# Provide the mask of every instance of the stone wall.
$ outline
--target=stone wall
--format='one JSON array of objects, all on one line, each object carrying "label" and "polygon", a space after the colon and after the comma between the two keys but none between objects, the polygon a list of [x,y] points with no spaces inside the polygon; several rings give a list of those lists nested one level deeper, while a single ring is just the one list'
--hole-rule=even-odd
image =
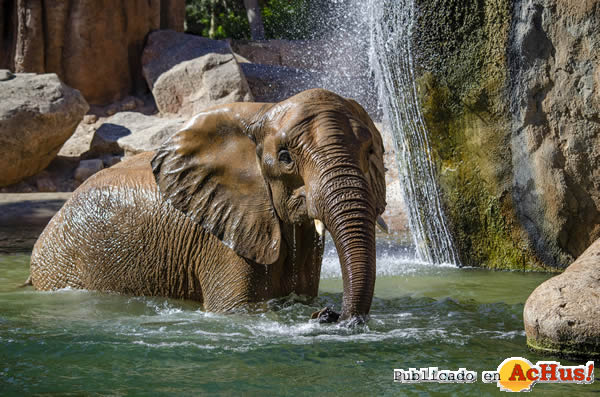
[{"label": "stone wall", "polygon": [[141,56],[147,32],[161,28],[182,31],[185,14],[185,0],[0,0],[0,68],[7,68],[15,72],[55,73],[68,85],[81,91],[88,102],[94,104],[106,104],[120,99],[131,93],[146,90],[141,71]]},{"label": "stone wall", "polygon": [[417,0],[419,15],[414,43],[419,55],[419,90],[435,156],[438,160],[439,179],[448,216],[464,264],[503,268],[564,268],[600,235],[600,218],[598,212],[600,201],[600,102],[599,85],[600,3],[595,1],[541,0],[485,0],[477,2]]}]

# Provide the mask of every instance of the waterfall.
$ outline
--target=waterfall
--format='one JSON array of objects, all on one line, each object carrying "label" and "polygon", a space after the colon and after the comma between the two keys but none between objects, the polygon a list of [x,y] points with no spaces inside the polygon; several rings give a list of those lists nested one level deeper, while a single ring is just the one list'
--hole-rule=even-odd
[{"label": "waterfall", "polygon": [[418,254],[422,260],[429,262],[459,264],[458,257],[447,227],[439,196],[434,167],[424,119],[419,105],[415,81],[413,58],[411,45],[415,10],[414,0],[365,0],[369,34],[369,65],[374,74],[378,92],[379,102],[382,108],[384,124],[392,134],[410,228]]},{"label": "waterfall", "polygon": [[329,16],[323,17],[324,12],[318,6],[314,15],[326,27],[322,65],[325,73],[317,84],[347,97],[354,98],[365,107],[374,119],[382,117],[384,124],[383,133],[391,133],[394,147],[386,150],[394,149],[401,182],[402,195],[412,236],[419,259],[431,263],[446,263],[458,265],[459,260],[447,227],[440,199],[425,123],[418,103],[411,46],[411,40],[415,11],[414,0],[331,0],[328,4]]}]

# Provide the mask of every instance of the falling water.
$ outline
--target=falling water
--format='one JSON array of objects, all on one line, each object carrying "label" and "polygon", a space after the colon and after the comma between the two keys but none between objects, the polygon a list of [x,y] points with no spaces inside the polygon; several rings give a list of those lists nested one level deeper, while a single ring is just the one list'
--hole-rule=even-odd
[{"label": "falling water", "polygon": [[366,0],[370,33],[369,63],[376,80],[385,123],[393,138],[410,227],[417,250],[422,259],[428,262],[458,264],[457,255],[447,228],[439,197],[439,193],[425,125],[418,101],[415,80],[411,44],[415,9],[414,0]]},{"label": "falling water", "polygon": [[403,199],[408,217],[409,225],[419,259],[424,262],[458,264],[458,258],[447,227],[441,204],[425,125],[418,101],[416,89],[411,44],[411,38],[415,12],[414,0],[333,0],[328,6],[335,5],[326,22],[329,27],[325,47],[324,76],[319,85],[359,101],[374,118],[382,118],[385,126],[383,132],[390,131],[396,155]]}]

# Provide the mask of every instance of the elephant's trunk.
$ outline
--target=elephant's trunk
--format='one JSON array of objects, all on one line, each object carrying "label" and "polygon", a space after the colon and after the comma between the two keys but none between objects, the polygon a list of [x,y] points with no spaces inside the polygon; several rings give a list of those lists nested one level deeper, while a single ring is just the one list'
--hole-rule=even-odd
[{"label": "elephant's trunk", "polygon": [[322,215],[323,221],[330,232],[335,243],[341,266],[344,287],[342,312],[340,320],[354,318],[359,321],[363,322],[369,312],[374,291],[376,269],[375,246],[375,212],[372,193],[367,182],[360,172],[350,172],[346,170],[342,175],[338,175],[325,182],[322,192],[327,195],[323,197]]}]

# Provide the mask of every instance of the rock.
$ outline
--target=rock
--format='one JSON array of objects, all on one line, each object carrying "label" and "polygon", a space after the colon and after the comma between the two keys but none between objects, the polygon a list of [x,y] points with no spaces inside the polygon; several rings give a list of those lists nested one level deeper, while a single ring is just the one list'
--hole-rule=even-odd
[{"label": "rock", "polygon": [[600,98],[600,10],[598,4],[572,1],[538,0],[531,5],[524,3],[515,9],[513,34],[510,47],[509,62],[517,67],[512,75],[511,97],[512,121],[511,149],[513,158],[513,197],[518,215],[526,230],[530,240],[543,261],[555,267],[562,267],[571,262],[600,236]]},{"label": "rock", "polygon": [[234,52],[235,59],[237,60],[238,64],[245,63],[253,63],[249,61],[249,60],[238,54],[237,54]]},{"label": "rock", "polygon": [[74,173],[79,164],[79,158],[57,156],[49,165],[45,170],[31,177],[27,178],[22,182],[8,186],[4,188],[0,189],[0,193],[18,193],[41,192],[72,192],[79,184],[73,178]]},{"label": "rock", "polygon": [[186,120],[181,118],[169,119],[165,119],[133,112],[121,112],[109,118],[97,129],[91,144],[90,155],[96,155],[111,154],[120,155],[124,154],[127,156],[136,154],[145,151],[155,150],[169,137],[183,126]]},{"label": "rock", "polygon": [[105,111],[105,112],[107,116],[111,116],[115,114],[119,111],[119,108],[117,104],[112,104],[106,108]]},{"label": "rock", "polygon": [[103,159],[104,164],[105,168],[108,168],[119,163],[122,159],[122,156],[105,156]]},{"label": "rock", "polygon": [[535,0],[463,2],[455,7],[443,7],[435,0],[420,0],[413,41],[418,69],[418,88],[434,156],[439,170],[439,183],[451,233],[456,242],[464,265],[519,269],[564,269],[600,236],[600,79],[600,9],[597,2],[566,0]]},{"label": "rock", "polygon": [[288,67],[250,63],[242,63],[240,66],[247,80],[256,101],[263,102],[279,102],[304,90],[318,87],[318,80],[314,74],[308,71]]},{"label": "rock", "polygon": [[282,62],[280,50],[278,47],[271,45],[271,41],[265,41],[255,42],[244,40],[237,40],[235,41],[231,40],[231,46],[234,52],[253,63],[270,65],[283,66]]},{"label": "rock", "polygon": [[224,42],[167,30],[154,32],[149,35],[142,59],[144,77],[153,94],[160,113],[190,117],[207,107],[226,103],[252,100],[252,94],[229,45]]},{"label": "rock", "polygon": [[97,115],[92,114],[88,114],[83,117],[83,121],[82,122],[86,124],[94,124],[98,119]]},{"label": "rock", "polygon": [[0,253],[26,252],[30,252],[35,242],[49,221],[65,202],[70,197],[71,193],[10,193],[6,194],[0,194]]},{"label": "rock", "polygon": [[6,81],[14,78],[15,76],[13,73],[8,70],[4,69],[0,69],[0,81]]},{"label": "rock", "polygon": [[234,52],[249,60],[252,63],[291,67],[292,68],[311,70],[320,70],[324,68],[330,52],[328,47],[329,43],[325,41],[311,40],[285,40],[275,39],[273,40],[256,41],[240,40],[231,40],[231,46]]},{"label": "rock", "polygon": [[119,0],[44,0],[46,1],[4,2],[0,14],[0,27],[5,26],[5,33],[0,48],[4,50],[0,55],[0,68],[4,67],[18,72],[55,73],[68,85],[80,90],[89,103],[104,104],[120,99],[134,91],[145,91],[140,60],[146,35],[155,29],[172,29],[183,31],[185,0],[129,0],[124,2]]},{"label": "rock", "polygon": [[144,101],[140,98],[136,97],[134,97],[135,105],[136,108],[140,108],[144,106],[145,105]]},{"label": "rock", "polygon": [[0,187],[16,183],[43,170],[54,158],[63,144],[73,133],[89,107],[79,92],[63,84],[55,74],[36,75],[32,74],[17,74],[14,79],[0,82],[0,170]]},{"label": "rock", "polygon": [[120,104],[120,111],[129,111],[134,110],[137,106],[138,102],[137,102],[135,97],[130,96],[123,99]]},{"label": "rock", "polygon": [[91,143],[93,139],[96,128],[92,124],[88,124],[84,121],[78,125],[74,133],[63,145],[58,153],[58,156],[76,158],[82,157],[85,154],[90,151]]},{"label": "rock", "polygon": [[89,160],[82,160],[79,165],[75,171],[74,177],[79,183],[84,181],[94,174],[100,171],[104,168],[104,162],[100,159],[91,159]]},{"label": "rock", "polygon": [[23,182],[19,182],[18,184],[12,185],[8,188],[3,189],[3,192],[8,193],[33,193],[35,192],[35,188],[31,185],[29,183]]},{"label": "rock", "polygon": [[386,182],[386,208],[382,216],[388,227],[389,234],[395,235],[406,241],[411,239],[410,233],[405,205],[402,197],[403,193],[398,168],[396,157],[396,152],[393,143],[391,133],[386,129],[382,123],[375,123],[383,138],[384,150],[384,166],[386,170],[385,178]]},{"label": "rock", "polygon": [[44,177],[42,178],[38,178],[36,181],[36,186],[38,191],[41,192],[56,192],[57,188],[53,181],[49,178],[48,177]]},{"label": "rock", "polygon": [[554,354],[589,357],[600,356],[600,297],[598,293],[600,289],[600,239],[592,244],[584,253],[561,274],[550,279],[538,286],[530,296],[525,304],[523,316],[528,345],[535,349]]}]

